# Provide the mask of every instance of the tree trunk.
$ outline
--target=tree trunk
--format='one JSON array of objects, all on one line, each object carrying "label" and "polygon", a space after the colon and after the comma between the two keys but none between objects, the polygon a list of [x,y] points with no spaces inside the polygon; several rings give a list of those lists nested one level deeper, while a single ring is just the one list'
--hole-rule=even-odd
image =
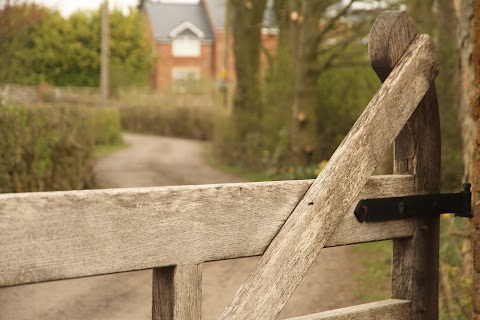
[{"label": "tree trunk", "polygon": [[[279,29],[277,49],[273,56],[273,60],[271,66],[272,68],[268,70],[265,86],[265,95],[267,103],[266,107],[267,109],[269,121],[273,127],[270,132],[278,132],[279,130],[290,131],[291,106],[293,98],[294,76],[294,64],[295,62],[293,58],[295,49],[293,45],[295,34],[292,32],[294,23],[291,20],[291,14],[293,5],[291,0],[275,0],[275,11],[278,29]],[[284,139],[283,144],[288,144],[287,137],[283,137],[277,136],[277,139]]]},{"label": "tree trunk", "polygon": [[[461,59],[467,64],[462,66],[466,69],[465,77],[467,81],[472,79],[471,74],[473,69],[474,73],[474,82],[470,82],[470,86],[468,86],[468,95],[465,93],[465,98],[471,98],[472,108],[472,114],[477,126],[477,143],[475,152],[476,154],[474,183],[475,187],[475,206],[474,212],[475,216],[473,220],[474,227],[473,242],[473,281],[472,300],[473,314],[472,318],[475,320],[480,320],[480,203],[479,199],[480,191],[480,146],[478,141],[480,136],[480,123],[479,121],[480,107],[480,23],[479,19],[480,11],[480,2],[477,0],[474,5],[471,0],[464,0],[464,6],[469,5],[465,8],[463,22],[465,31],[470,31],[464,39],[468,41],[469,46],[462,55],[465,55],[465,59]],[[474,144],[475,136],[473,132],[469,132],[472,146]],[[473,61],[466,55],[472,53],[473,49]],[[472,63],[474,68],[471,68]]]},{"label": "tree trunk", "polygon": [[261,115],[261,108],[258,106],[261,104],[260,87],[260,60],[261,38],[261,30],[263,13],[265,9],[266,0],[256,1],[232,0],[233,18],[233,33],[234,43],[233,48],[235,56],[235,69],[237,80],[237,86],[234,98],[234,114],[248,113],[254,118]]},{"label": "tree trunk", "polygon": [[318,69],[313,69],[312,66],[317,66],[318,52],[319,42],[315,39],[320,31],[319,22],[324,8],[311,1],[305,0],[297,1],[298,5],[294,10],[298,14],[292,16],[293,29],[294,67],[294,86],[292,116],[291,148],[294,164],[308,165],[313,159],[318,160],[319,152],[319,141],[317,131],[316,107],[318,102],[316,91],[316,87],[320,72]]},{"label": "tree trunk", "polygon": [[[480,132],[480,126],[478,126],[479,105],[478,100],[478,94],[476,100],[471,98],[477,94],[480,77],[478,64],[480,58],[478,45],[479,46],[478,20],[476,21],[478,33],[474,34],[474,0],[455,0],[454,2],[459,24],[458,29],[459,71],[460,75],[459,88],[459,110],[461,124],[463,149],[464,175],[464,181],[473,181],[474,212],[475,216],[474,221],[473,256],[473,267],[472,304],[473,312],[472,319],[480,320],[480,205],[479,201],[480,183],[480,161],[478,160],[480,155],[480,147],[475,145],[476,132]],[[478,1],[476,1],[475,9],[478,17],[480,5]],[[474,59],[472,59],[474,44],[477,46]],[[475,67],[476,74],[473,72]]]},{"label": "tree trunk", "polygon": [[473,166],[472,162],[475,148],[475,140],[476,126],[475,122],[478,118],[478,110],[472,109],[471,100],[474,89],[473,85],[474,81],[473,64],[472,56],[473,48],[473,0],[456,0],[456,11],[458,18],[458,33],[459,71],[460,75],[459,90],[459,111],[462,133],[464,171],[463,178],[464,181],[472,181],[473,175]]},{"label": "tree trunk", "polygon": [[235,57],[235,69],[237,84],[234,96],[233,105],[233,125],[235,133],[234,143],[239,144],[236,146],[237,154],[240,156],[248,149],[247,144],[252,142],[247,138],[253,133],[257,133],[261,130],[262,102],[262,98],[260,89],[261,85],[260,60],[262,19],[267,0],[252,1],[238,0],[231,0],[233,20],[233,49]]}]

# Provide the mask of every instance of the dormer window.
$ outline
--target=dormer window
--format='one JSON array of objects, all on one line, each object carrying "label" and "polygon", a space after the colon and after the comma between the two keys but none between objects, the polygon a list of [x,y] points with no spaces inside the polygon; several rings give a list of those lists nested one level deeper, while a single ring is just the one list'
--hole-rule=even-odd
[{"label": "dormer window", "polygon": [[178,57],[199,57],[201,54],[201,47],[200,40],[192,37],[186,36],[180,36],[173,40],[172,47],[172,52],[173,56]]},{"label": "dormer window", "polygon": [[201,54],[201,44],[200,40],[205,38],[205,34],[198,28],[189,21],[185,21],[170,32],[169,36],[173,39],[172,44],[172,52],[173,56],[178,57],[199,57]]}]

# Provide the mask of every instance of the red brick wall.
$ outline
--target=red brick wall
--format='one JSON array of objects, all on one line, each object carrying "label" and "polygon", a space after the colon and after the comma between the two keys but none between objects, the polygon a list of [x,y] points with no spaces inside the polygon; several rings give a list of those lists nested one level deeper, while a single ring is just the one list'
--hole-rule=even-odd
[{"label": "red brick wall", "polygon": [[[215,75],[217,80],[221,80],[222,78],[223,63],[224,55],[224,46],[225,36],[224,32],[217,31],[216,34],[215,61],[216,70]],[[234,66],[233,43],[233,38],[231,32],[229,36],[229,41],[227,61],[227,78],[228,82],[235,82]]]},{"label": "red brick wall", "polygon": [[153,88],[158,89],[170,89],[172,80],[171,77],[172,71],[174,67],[199,67],[201,74],[201,80],[211,80],[215,72],[214,57],[214,47],[213,43],[202,43],[201,48],[201,55],[198,57],[174,57],[172,54],[172,50],[171,43],[157,43],[156,47],[157,49],[157,62],[155,68]]},{"label": "red brick wall", "polygon": [[[156,43],[157,61],[153,78],[153,88],[158,89],[167,89],[171,88],[171,75],[173,67],[200,67],[202,80],[211,80],[213,79],[217,81],[222,79],[224,52],[224,33],[216,31],[216,44],[212,43],[202,43],[200,57],[174,57],[172,54],[171,43]],[[235,82],[234,60],[233,47],[233,38],[231,33],[229,39],[227,70],[227,79],[231,84]],[[274,55],[277,48],[278,39],[277,35],[262,34],[263,47],[268,51],[270,55]],[[261,62],[263,67],[268,67],[268,61],[266,55],[262,52]]]},{"label": "red brick wall", "polygon": [[[274,34],[270,34],[262,33],[261,37],[262,41],[263,48],[268,52],[268,55],[272,56],[272,57],[276,55],[278,44],[278,35]],[[261,54],[261,58],[260,62],[262,67],[264,68],[268,67],[269,62],[267,54],[262,50]]]}]

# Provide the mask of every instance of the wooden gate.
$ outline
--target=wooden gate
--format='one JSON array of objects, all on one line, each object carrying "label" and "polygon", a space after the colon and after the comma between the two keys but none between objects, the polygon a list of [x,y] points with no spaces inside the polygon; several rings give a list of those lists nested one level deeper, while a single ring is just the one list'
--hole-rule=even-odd
[{"label": "wooden gate", "polygon": [[[7,194],[0,195],[0,287],[153,268],[153,319],[200,319],[202,262],[263,255],[256,267],[222,315],[220,319],[275,319],[323,247],[393,239],[392,299],[300,317],[296,319],[438,319],[438,218],[414,219],[365,224],[356,221],[353,210],[359,198],[373,198],[438,192],[440,171],[440,138],[438,109],[434,82],[438,67],[438,54],[430,36],[420,34],[411,18],[405,12],[387,11],[379,16],[371,29],[369,49],[371,63],[383,84],[316,180],[103,190]],[[394,175],[370,176],[394,141]]]}]

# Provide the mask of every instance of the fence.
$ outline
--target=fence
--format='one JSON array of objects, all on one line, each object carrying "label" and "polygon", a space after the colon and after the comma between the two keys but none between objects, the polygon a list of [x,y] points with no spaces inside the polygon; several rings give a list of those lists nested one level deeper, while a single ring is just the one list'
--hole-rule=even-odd
[{"label": "fence", "polygon": [[36,86],[31,86],[12,84],[0,85],[0,105],[8,102],[31,103],[43,101],[54,102],[74,102],[90,104],[100,104],[100,93],[98,88],[90,87],[76,87],[68,86],[64,87]]},{"label": "fence", "polygon": [[[316,180],[173,187],[16,194],[0,194],[0,286],[7,286],[153,268],[153,319],[201,319],[201,263],[208,261],[263,255],[259,262],[223,314],[220,319],[275,319],[323,247],[393,239],[392,286],[392,299],[300,317],[294,319],[438,319],[438,218],[411,219],[367,224],[358,222],[352,214],[358,199],[420,194],[438,192],[440,163],[439,117],[434,81],[438,66],[438,56],[432,40],[426,35],[420,35],[410,17],[403,12],[387,11],[379,16],[371,31],[369,49],[372,66],[384,83]],[[370,177],[390,145],[394,142],[394,175]]]}]

